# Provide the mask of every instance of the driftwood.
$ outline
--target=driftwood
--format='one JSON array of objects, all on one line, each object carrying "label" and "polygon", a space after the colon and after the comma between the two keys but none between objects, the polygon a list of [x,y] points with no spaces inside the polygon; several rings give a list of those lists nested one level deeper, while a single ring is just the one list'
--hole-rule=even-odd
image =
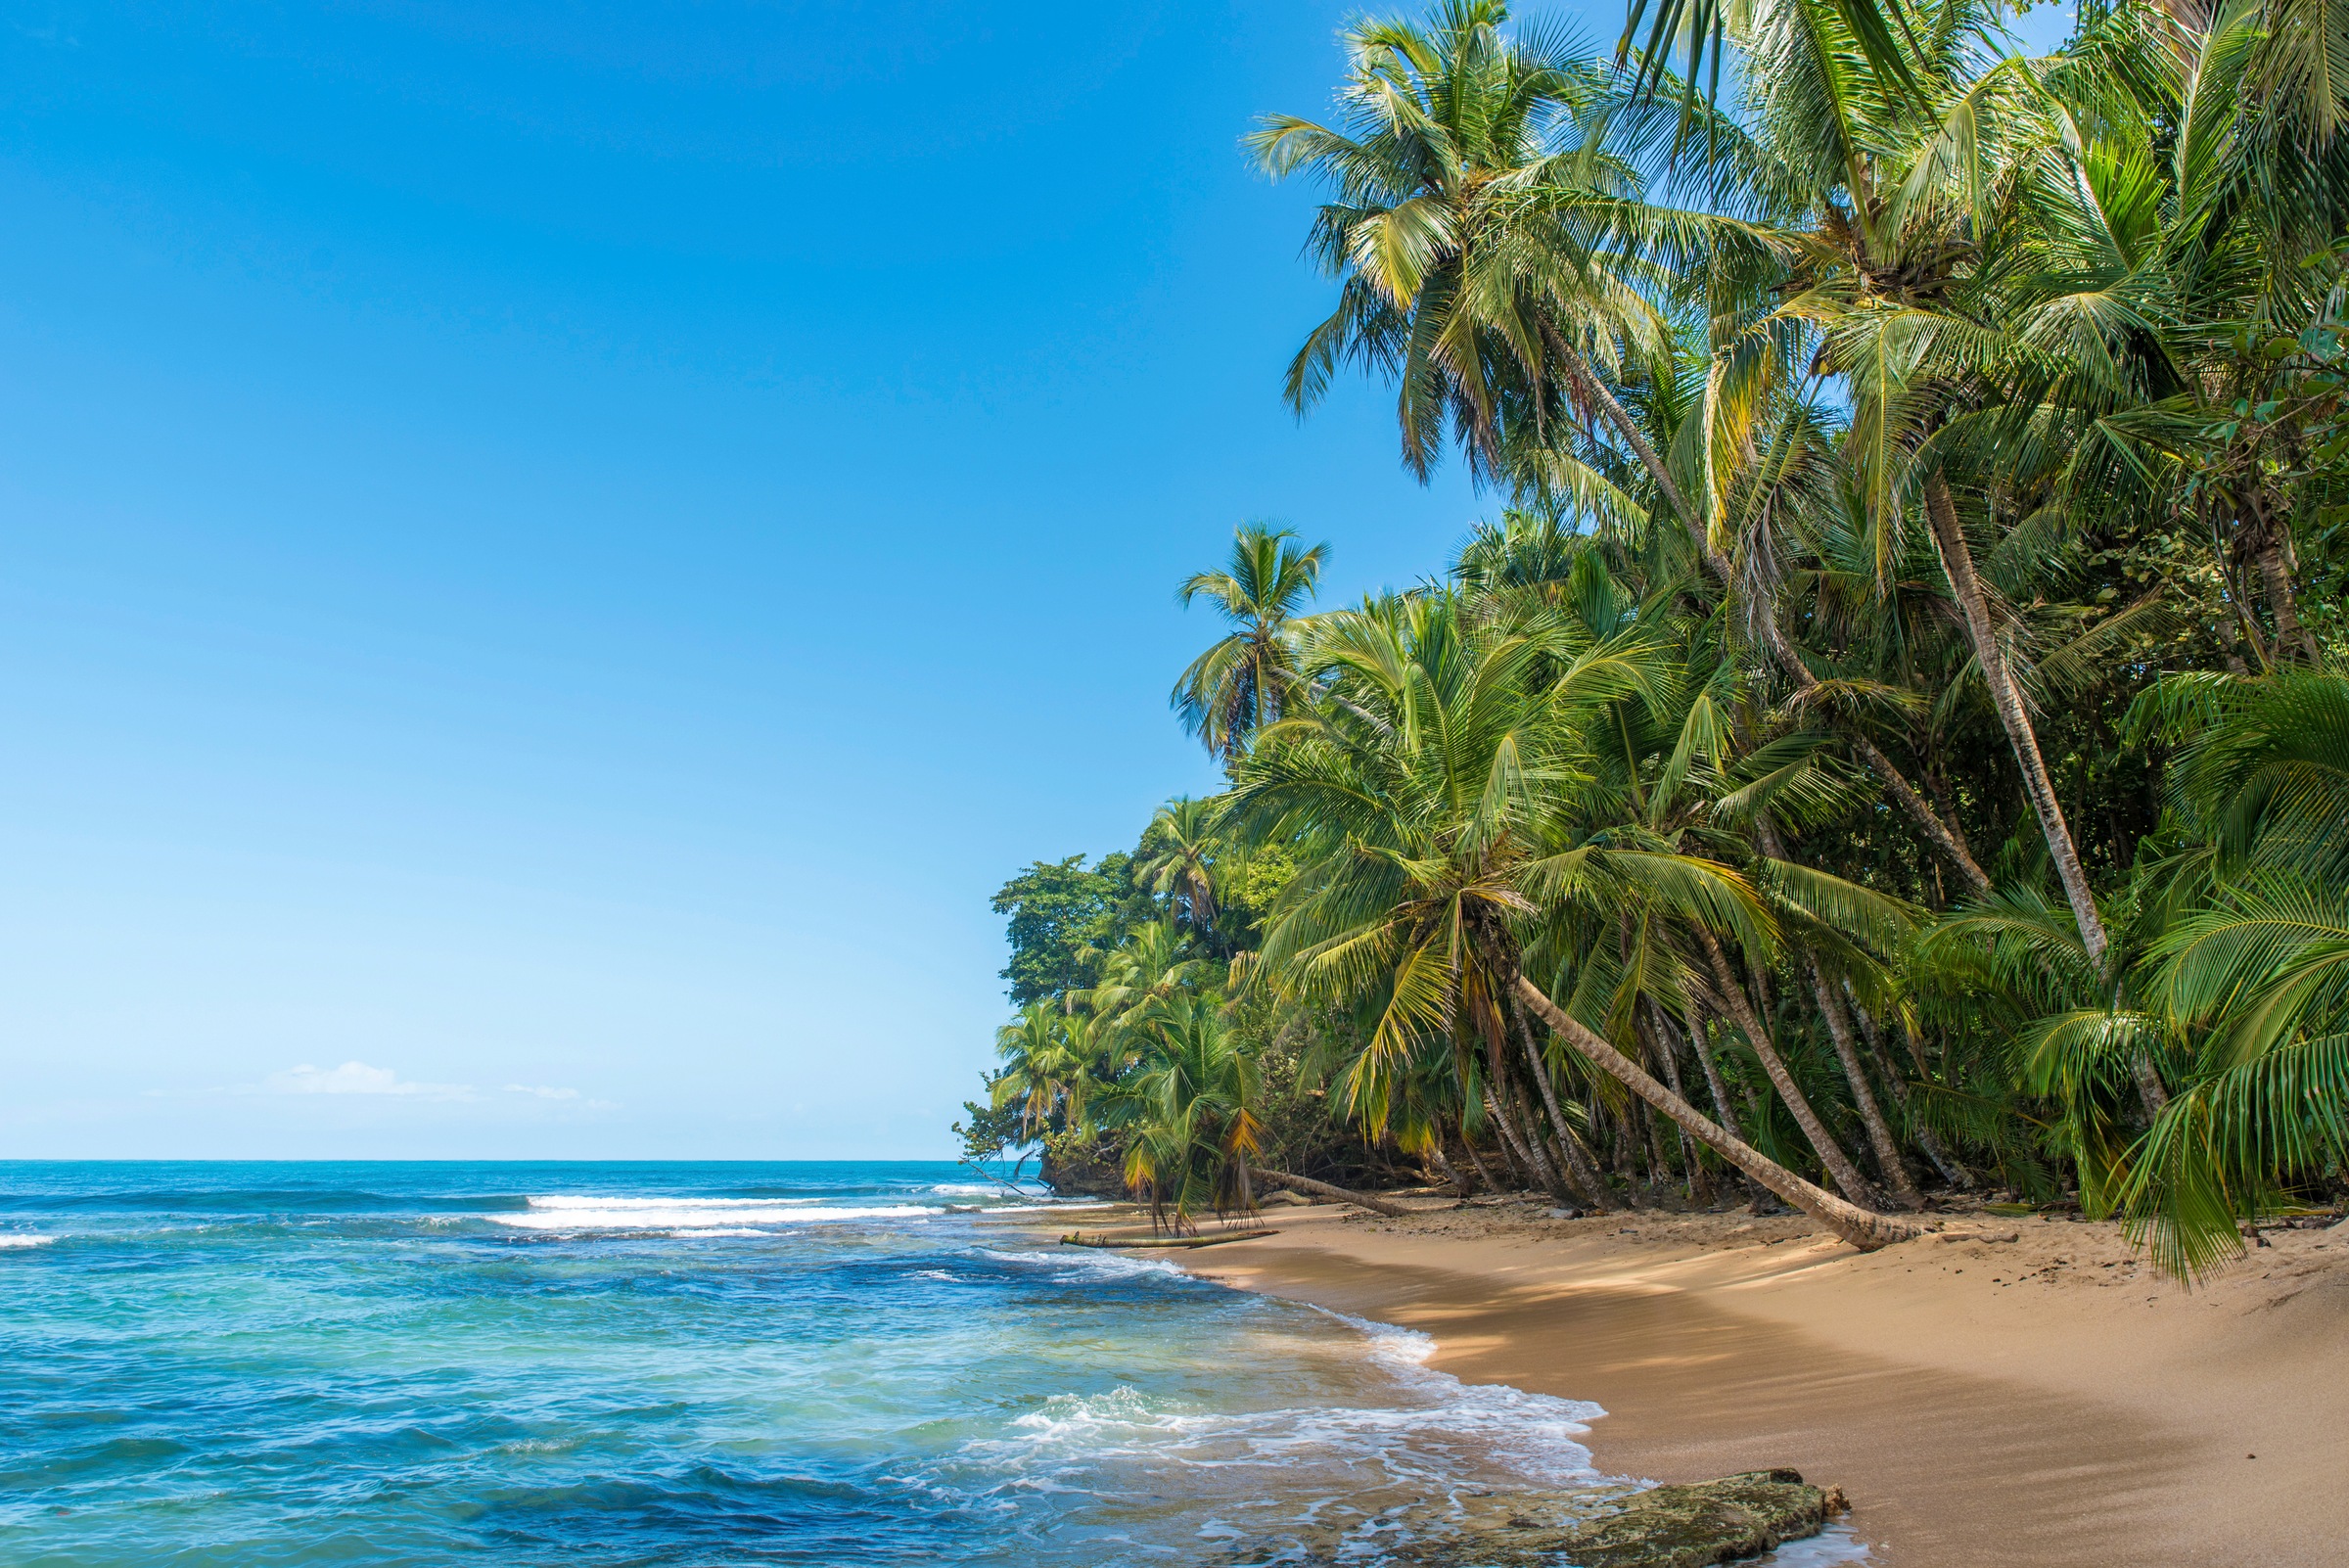
[{"label": "driftwood", "polygon": [[1277,1234],[1269,1227],[1246,1230],[1230,1230],[1186,1236],[1157,1235],[1122,1237],[1097,1232],[1089,1236],[1074,1231],[1060,1238],[1061,1244],[1096,1248],[1198,1248]]},{"label": "driftwood", "polygon": [[1402,1206],[1372,1195],[1283,1173],[1251,1168],[1251,1175],[1254,1179],[1323,1199],[1350,1204],[1391,1218],[1403,1218],[1410,1212]]}]

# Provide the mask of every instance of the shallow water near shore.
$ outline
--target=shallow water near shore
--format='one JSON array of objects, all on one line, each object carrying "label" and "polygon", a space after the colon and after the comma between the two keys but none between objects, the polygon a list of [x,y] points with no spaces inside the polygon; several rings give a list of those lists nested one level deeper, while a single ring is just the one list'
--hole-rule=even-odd
[{"label": "shallow water near shore", "polygon": [[[1005,1212],[1038,1206],[948,1164],[88,1164],[0,1163],[0,1563],[29,1566],[538,1563],[1168,1563],[1292,1558],[1311,1541],[1368,1563],[1456,1492],[1601,1484],[1578,1440],[1596,1407],[1460,1382],[1423,1367],[1424,1338],[1198,1281],[1164,1262],[1041,1246]],[[1783,1564],[1852,1560],[1841,1537],[1786,1549]]]}]

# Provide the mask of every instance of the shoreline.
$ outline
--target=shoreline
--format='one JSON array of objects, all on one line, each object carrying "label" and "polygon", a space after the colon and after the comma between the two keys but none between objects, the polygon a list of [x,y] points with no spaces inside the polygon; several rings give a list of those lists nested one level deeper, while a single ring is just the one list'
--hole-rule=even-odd
[{"label": "shoreline", "polygon": [[1583,1440],[1601,1471],[1668,1483],[1782,1465],[1849,1494],[1857,1536],[1897,1568],[1970,1568],[2137,1561],[2220,1568],[2254,1560],[2278,1568],[2337,1562],[2349,1506],[2349,1229],[2285,1231],[2218,1279],[2190,1294],[2136,1260],[2113,1225],[2040,1217],[1942,1216],[1942,1233],[1867,1256],[1851,1252],[1797,1216],[1635,1214],[1551,1222],[1538,1205],[1458,1208],[1443,1200],[1397,1221],[1320,1206],[1274,1213],[1275,1236],[1163,1256],[1197,1276],[1426,1333],[1438,1346],[1426,1364],[1467,1380],[1595,1402],[1606,1409]]}]

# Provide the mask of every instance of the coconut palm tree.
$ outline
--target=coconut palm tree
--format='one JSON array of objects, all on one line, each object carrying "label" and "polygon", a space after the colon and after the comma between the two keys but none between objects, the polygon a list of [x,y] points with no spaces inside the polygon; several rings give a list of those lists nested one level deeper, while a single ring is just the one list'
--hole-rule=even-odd
[{"label": "coconut palm tree", "polygon": [[[1571,812],[1595,782],[1588,720],[1609,701],[1649,681],[1652,651],[1640,638],[1595,644],[1555,619],[1522,626],[1479,620],[1453,592],[1433,592],[1328,617],[1314,642],[1315,666],[1331,671],[1328,697],[1266,732],[1238,770],[1227,812],[1236,832],[1292,840],[1304,863],[1270,917],[1262,970],[1293,996],[1370,1004],[1374,1015],[1347,1075],[1349,1100],[1380,1117],[1426,1040],[1465,1034],[1498,1060],[1521,1009],[1571,1050],[1773,1191],[1864,1248],[1902,1238],[1910,1229],[1818,1188],[1717,1125],[1557,1002],[1524,973],[1525,933],[1548,905],[1579,904],[1612,918],[1635,903],[1659,902],[1707,929],[1749,929],[1767,918],[1752,891],[1732,868],[1700,856],[1565,841]],[[1571,1139],[1541,1051],[1527,1053],[1563,1146]]]},{"label": "coconut palm tree", "polygon": [[1217,919],[1218,858],[1221,849],[1216,809],[1211,802],[1183,797],[1162,806],[1143,837],[1149,851],[1134,861],[1134,883],[1157,895],[1177,900],[1189,925],[1197,932],[1211,932]]},{"label": "coconut palm tree", "polygon": [[1254,1208],[1248,1164],[1263,1148],[1263,1079],[1254,1054],[1226,1023],[1220,998],[1192,993],[1166,1003],[1152,1015],[1139,1067],[1106,1099],[1106,1121],[1126,1133],[1125,1176],[1129,1186],[1147,1197],[1155,1223],[1190,1230],[1199,1212]]},{"label": "coconut palm tree", "polygon": [[1198,736],[1210,752],[1228,762],[1239,755],[1257,729],[1275,720],[1304,678],[1294,658],[1300,611],[1313,597],[1328,552],[1325,543],[1300,549],[1293,531],[1250,523],[1237,530],[1226,569],[1193,575],[1177,588],[1177,602],[1186,607],[1202,596],[1212,601],[1233,630],[1191,663],[1176,683],[1170,700],[1188,731]]},{"label": "coconut palm tree", "polygon": [[1101,1059],[1099,1032],[1091,1016],[1072,1015],[1052,1001],[1030,1002],[1013,1022],[997,1031],[996,1050],[1004,1065],[993,1080],[993,1102],[998,1108],[1018,1104],[1023,1130],[1034,1137],[1050,1129],[1082,1124],[1086,1117],[1088,1094],[1101,1083],[1105,1062]]},{"label": "coconut palm tree", "polygon": [[[1972,0],[1939,0],[1901,13],[1839,7],[1826,0],[1769,0],[1714,14],[1744,60],[1740,114],[1706,127],[1708,152],[1726,136],[1736,152],[1718,178],[1799,249],[1800,260],[1773,283],[1776,298],[1764,323],[1820,333],[1815,367],[1839,377],[1852,412],[1841,451],[1864,495],[1881,576],[1898,558],[1910,517],[1920,512],[2032,811],[2092,960],[2101,964],[2110,939],[2013,666],[2002,608],[1977,566],[1951,432],[1981,406],[2012,400],[2001,379],[2013,364],[2046,367],[2051,358],[2005,312],[2029,235],[2026,171],[2049,151],[2036,79],[2020,61],[1995,57],[1978,41],[1995,33],[1995,21]],[[1980,896],[1990,884],[1951,832],[1935,838]],[[2149,1115],[2166,1093],[2148,1056],[2139,1062],[2138,1084]],[[1972,490],[1995,520],[1998,479],[1982,474]],[[2096,381],[2097,363],[2074,357],[2065,376]],[[1921,824],[1930,814],[1894,790]],[[1756,299],[1757,279],[1727,291]]]},{"label": "coconut palm tree", "polygon": [[1274,179],[1313,171],[1336,196],[1319,209],[1307,250],[1341,286],[1337,309],[1310,335],[1290,364],[1286,396],[1301,414],[1321,398],[1337,366],[1351,360],[1381,370],[1397,386],[1405,463],[1424,479],[1455,438],[1479,472],[1501,473],[1503,411],[1516,406],[1544,419],[1576,407],[1596,411],[1667,488],[1673,481],[1594,366],[1662,346],[1665,321],[1629,275],[1643,270],[1637,258],[1610,254],[1574,215],[1581,197],[1615,218],[1626,213],[1612,170],[1573,134],[1573,107],[1591,79],[1570,37],[1524,27],[1504,35],[1507,8],[1497,0],[1441,0],[1424,26],[1398,21],[1359,21],[1344,31],[1349,64],[1336,126],[1294,115],[1267,115],[1246,143]]},{"label": "coconut palm tree", "polygon": [[[1603,446],[1576,455],[1569,433],[1597,421],[1686,536],[1700,568],[1729,593],[1747,584],[1716,540],[1702,481],[1710,455],[1677,468],[1612,383],[1632,370],[1656,403],[1675,386],[1674,331],[1660,298],[1672,294],[1675,263],[1781,272],[1794,244],[1737,216],[1673,209],[1646,199],[1631,169],[1598,143],[1611,96],[1567,37],[1525,28],[1504,35],[1507,8],[1494,0],[1445,0],[1424,27],[1397,22],[1360,23],[1348,29],[1349,67],[1337,127],[1294,115],[1267,115],[1249,144],[1275,178],[1311,170],[1335,194],[1319,210],[1307,249],[1341,285],[1337,309],[1310,335],[1290,365],[1286,395],[1301,414],[1320,398],[1340,364],[1359,363],[1395,383],[1405,465],[1423,479],[1454,439],[1478,473],[1512,484],[1532,482],[1617,515],[1635,510]],[[1975,889],[1990,883],[1967,850],[1874,741],[1855,732],[1849,741],[1918,829]],[[1811,702],[1819,684],[1767,611],[1747,617],[1781,672]]]}]

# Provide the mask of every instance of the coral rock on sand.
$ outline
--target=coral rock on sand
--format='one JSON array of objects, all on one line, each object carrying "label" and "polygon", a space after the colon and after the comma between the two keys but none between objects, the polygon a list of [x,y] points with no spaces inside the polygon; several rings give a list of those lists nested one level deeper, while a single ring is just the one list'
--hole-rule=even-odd
[{"label": "coral rock on sand", "polygon": [[1841,1495],[1807,1484],[1794,1469],[1741,1473],[1711,1482],[1664,1486],[1613,1496],[1593,1504],[1587,1493],[1486,1498],[1457,1534],[1403,1547],[1392,1559],[1424,1568],[1706,1568],[1768,1552],[1785,1542],[1815,1535],[1844,1506]]}]

